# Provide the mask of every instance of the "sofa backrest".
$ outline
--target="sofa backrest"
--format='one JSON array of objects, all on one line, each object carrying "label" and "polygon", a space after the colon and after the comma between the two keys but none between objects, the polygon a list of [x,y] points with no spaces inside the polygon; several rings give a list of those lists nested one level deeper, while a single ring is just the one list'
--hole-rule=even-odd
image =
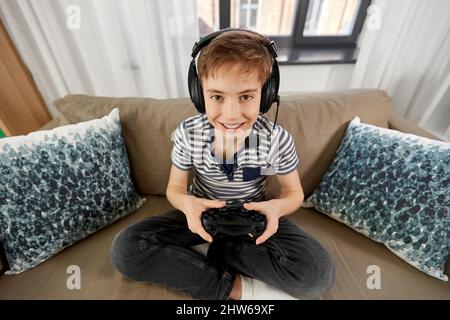
[{"label": "sofa backrest", "polygon": [[[172,147],[171,134],[182,120],[196,114],[196,110],[188,98],[169,99],[101,97],[84,95],[68,95],[55,101],[55,105],[70,124],[101,117],[107,114],[115,107],[119,107],[123,134],[126,144],[133,178],[140,193],[150,195],[165,195],[171,164],[170,155]],[[282,95],[277,122],[293,135],[300,160],[299,173],[306,196],[312,193],[334,158],[349,121],[355,116],[359,116],[363,122],[387,128],[392,101],[385,91],[372,89],[353,89],[344,91],[328,92],[312,92]],[[280,192],[274,176],[268,178],[267,198],[276,197]],[[276,108],[274,104],[266,116],[274,122]]]}]

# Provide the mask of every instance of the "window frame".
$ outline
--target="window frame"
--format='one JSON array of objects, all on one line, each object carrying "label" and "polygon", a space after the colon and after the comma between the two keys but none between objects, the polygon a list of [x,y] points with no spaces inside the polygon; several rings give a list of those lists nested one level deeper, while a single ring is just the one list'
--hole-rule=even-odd
[{"label": "window frame", "polygon": [[[272,36],[268,35],[271,39],[275,41],[276,45],[281,48],[293,48],[297,49],[302,48],[356,48],[358,37],[362,29],[367,13],[367,8],[371,5],[371,0],[362,0],[355,21],[352,32],[350,36],[303,36],[303,32],[306,20],[308,5],[309,7],[310,0],[298,0],[294,21],[293,30],[292,34],[288,36]],[[219,0],[219,21],[220,29],[229,28],[231,20],[231,0]]]}]

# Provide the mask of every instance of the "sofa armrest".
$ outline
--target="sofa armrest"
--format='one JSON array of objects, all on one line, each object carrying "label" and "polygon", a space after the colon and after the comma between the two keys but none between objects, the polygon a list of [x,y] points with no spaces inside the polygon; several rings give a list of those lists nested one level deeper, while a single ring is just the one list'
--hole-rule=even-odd
[{"label": "sofa armrest", "polygon": [[424,137],[431,139],[442,141],[441,139],[416,125],[414,122],[405,118],[396,111],[392,110],[389,119],[389,128],[395,130],[400,131],[404,133],[408,133]]}]

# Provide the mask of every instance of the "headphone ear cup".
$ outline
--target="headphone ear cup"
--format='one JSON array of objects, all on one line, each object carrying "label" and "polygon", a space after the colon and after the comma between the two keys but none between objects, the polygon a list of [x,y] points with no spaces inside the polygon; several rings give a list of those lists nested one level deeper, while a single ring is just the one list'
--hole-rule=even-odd
[{"label": "headphone ear cup", "polygon": [[261,99],[260,110],[261,113],[267,113],[270,109],[275,99],[276,95],[276,85],[273,78],[273,77],[272,73],[264,85],[262,89]]},{"label": "headphone ear cup", "polygon": [[261,97],[260,112],[264,114],[269,111],[273,103],[277,101],[279,86],[279,68],[276,59],[273,64],[271,73],[268,79],[264,85],[262,89]]},{"label": "headphone ear cup", "polygon": [[201,86],[197,74],[195,61],[194,58],[191,62],[189,69],[188,78],[188,84],[189,92],[191,100],[199,113],[205,113],[204,100]]},{"label": "headphone ear cup", "polygon": [[196,98],[196,108],[199,113],[205,113],[205,106],[202,88],[199,80],[198,79],[199,78],[197,76],[193,82],[193,87],[195,92]]},{"label": "headphone ear cup", "polygon": [[198,103],[199,105],[197,109],[198,109],[199,113],[203,113],[202,114],[206,112],[205,108],[205,104],[204,99],[202,88],[199,80],[197,80],[197,85],[198,99]]},{"label": "headphone ear cup", "polygon": [[263,114],[267,112],[268,108],[268,101],[270,98],[268,95],[269,91],[268,90],[268,86],[270,86],[270,77],[263,86],[261,90],[261,96],[260,109],[260,113],[262,113]]}]

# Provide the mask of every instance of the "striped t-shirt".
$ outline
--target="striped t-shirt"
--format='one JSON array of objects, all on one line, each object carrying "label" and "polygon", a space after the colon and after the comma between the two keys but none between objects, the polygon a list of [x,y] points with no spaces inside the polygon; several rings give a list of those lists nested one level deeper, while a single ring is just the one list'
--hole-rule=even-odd
[{"label": "striped t-shirt", "polygon": [[264,201],[265,197],[266,179],[268,175],[289,173],[297,168],[299,161],[291,134],[277,124],[273,130],[273,123],[263,115],[259,115],[248,136],[240,149],[228,159],[222,161],[222,155],[214,154],[213,148],[214,134],[214,127],[208,120],[206,114],[200,114],[183,120],[172,134],[173,147],[171,156],[172,163],[181,170],[189,170],[194,169],[194,178],[188,189],[188,193],[198,197],[210,199],[225,200],[232,203],[237,202]]}]

